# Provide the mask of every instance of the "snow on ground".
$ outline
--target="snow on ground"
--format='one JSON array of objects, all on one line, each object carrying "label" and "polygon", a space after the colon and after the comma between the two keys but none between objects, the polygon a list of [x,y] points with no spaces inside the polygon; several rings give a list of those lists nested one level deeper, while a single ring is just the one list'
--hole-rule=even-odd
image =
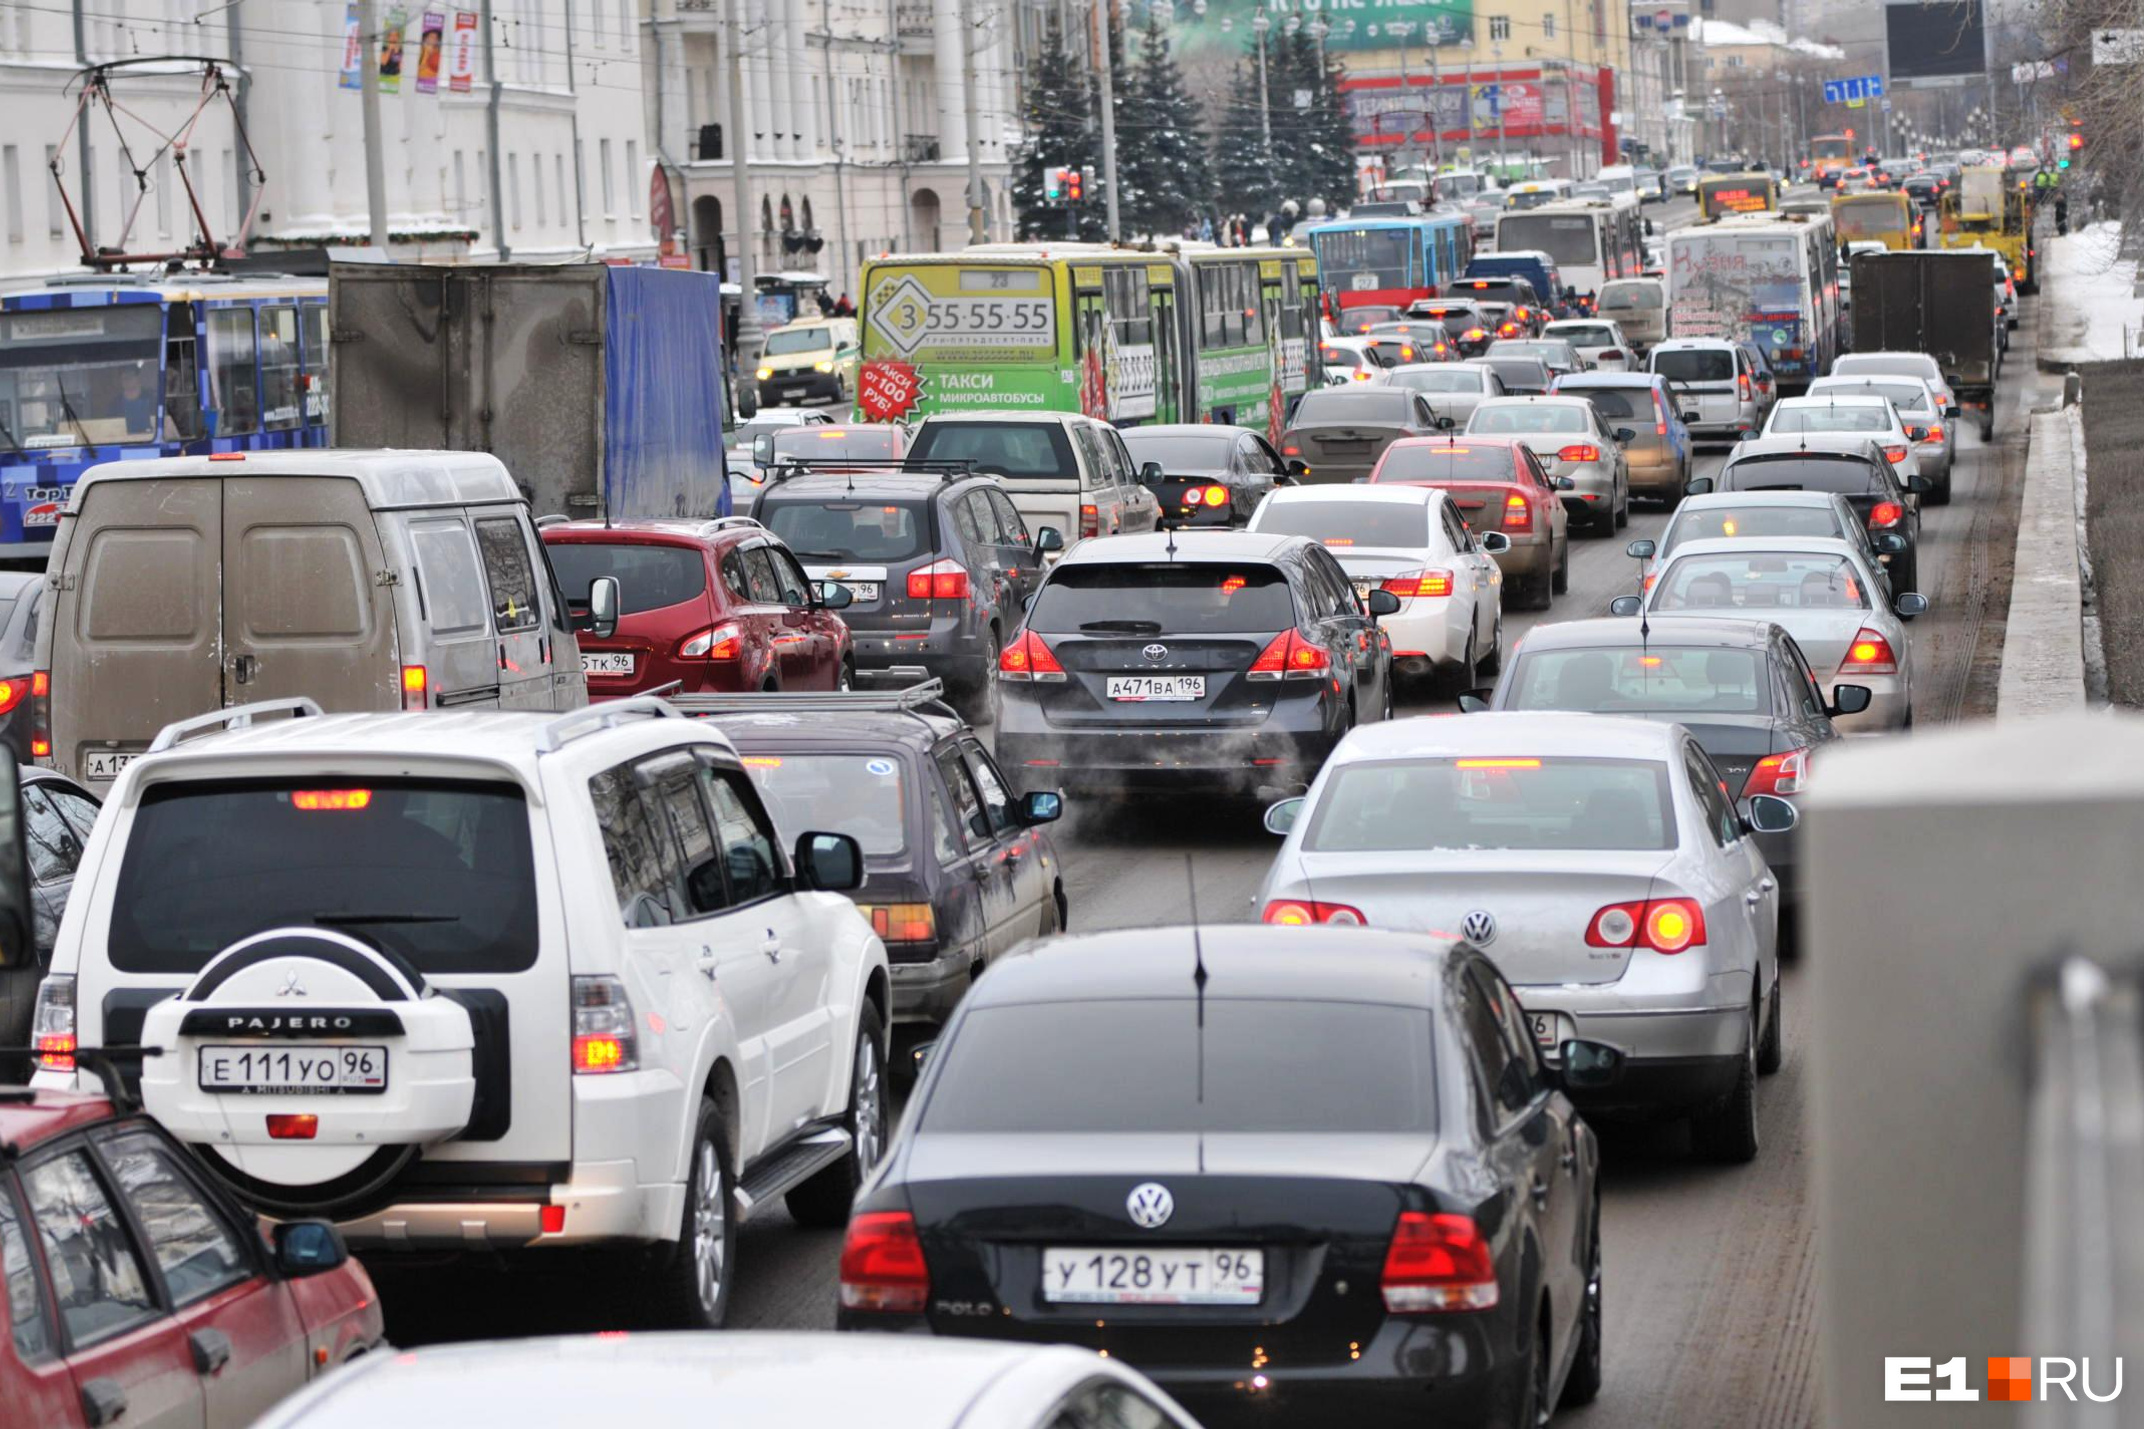
[{"label": "snow on ground", "polygon": [[2066,364],[2118,360],[2130,355],[2144,355],[2144,299],[2135,295],[2137,262],[2117,258],[2121,237],[2120,223],[2103,222],[2047,243],[2040,300],[2051,307],[2039,358]]}]

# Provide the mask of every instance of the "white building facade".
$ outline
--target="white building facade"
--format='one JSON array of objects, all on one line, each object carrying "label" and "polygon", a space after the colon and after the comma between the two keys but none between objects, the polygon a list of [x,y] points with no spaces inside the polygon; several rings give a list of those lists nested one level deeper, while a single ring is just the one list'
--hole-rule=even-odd
[{"label": "white building facade", "polygon": [[[393,257],[442,261],[494,258],[647,257],[656,251],[649,215],[651,158],[642,119],[640,30],[628,0],[507,0],[458,11],[476,0],[379,0],[380,42],[403,60],[394,90],[380,93],[386,203]],[[354,12],[341,0],[252,0],[228,8],[186,0],[83,0],[85,41],[78,55],[68,6],[0,1],[0,279],[21,280],[81,269],[81,251],[45,163],[58,150],[67,194],[81,207],[82,147],[66,130],[74,105],[67,88],[82,64],[174,54],[230,56],[247,130],[263,175],[250,242],[254,254],[366,242],[368,214],[360,91],[343,81]],[[138,190],[109,118],[87,115],[90,238],[95,246],[147,253],[184,248],[197,238],[164,138],[181,130],[200,96],[199,66],[184,74],[117,70],[112,95],[141,120],[120,119],[128,150],[148,173],[131,231],[120,237]],[[202,110],[187,165],[218,244],[229,243],[254,196],[229,108],[218,102]],[[457,34],[467,37],[468,70],[458,83],[452,63]]]},{"label": "white building facade", "polygon": [[[824,274],[830,294],[856,294],[861,263],[877,253],[958,247],[966,243],[970,150],[979,162],[987,237],[1010,233],[1009,173],[1019,138],[1012,0],[733,0],[744,19],[736,66],[745,93],[746,135],[730,134],[732,0],[641,0],[648,134],[677,185],[675,242],[695,267],[734,274],[737,243],[750,242],[757,272],[804,271]],[[732,159],[740,142],[749,161],[750,213],[738,214]]]}]

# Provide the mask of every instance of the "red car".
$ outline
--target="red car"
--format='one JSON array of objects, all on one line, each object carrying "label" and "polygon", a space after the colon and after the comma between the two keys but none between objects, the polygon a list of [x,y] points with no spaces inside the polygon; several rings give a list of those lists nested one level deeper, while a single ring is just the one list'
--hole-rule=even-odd
[{"label": "red car", "polygon": [[619,618],[613,635],[600,639],[585,631],[578,636],[582,663],[593,699],[626,697],[680,681],[682,693],[848,690],[854,681],[851,633],[838,612],[853,599],[847,588],[829,584],[823,591],[781,539],[748,517],[706,520],[553,522],[540,530],[570,608],[585,611],[594,579],[611,576],[619,583]]},{"label": "red car", "polygon": [[0,1088],[0,1265],[7,1291],[0,1299],[0,1422],[41,1426],[198,1426],[239,1429],[313,1378],[381,1344],[383,1315],[371,1280],[325,1221],[279,1223],[269,1243],[256,1220],[229,1198],[155,1122],[96,1096]]},{"label": "red car", "polygon": [[1569,568],[1569,516],[1559,493],[1572,485],[1570,478],[1551,477],[1525,442],[1519,437],[1452,434],[1399,440],[1388,445],[1368,478],[1370,483],[1433,486],[1447,491],[1470,529],[1481,534],[1499,530],[1511,540],[1510,549],[1494,557],[1505,576],[1507,595],[1524,598],[1532,609],[1546,609],[1567,584]]}]

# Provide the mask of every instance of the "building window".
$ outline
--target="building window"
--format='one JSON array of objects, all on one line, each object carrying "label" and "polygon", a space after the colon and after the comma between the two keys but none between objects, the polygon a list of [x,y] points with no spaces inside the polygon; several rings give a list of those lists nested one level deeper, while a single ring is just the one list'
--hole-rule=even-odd
[{"label": "building window", "polygon": [[1508,15],[1496,15],[1489,18],[1489,38],[1493,41],[1508,41],[1511,37],[1511,21]]},{"label": "building window", "polygon": [[475,164],[478,197],[476,204],[476,213],[480,223],[489,222],[490,186],[492,182],[491,172],[487,165],[487,151],[481,148],[476,152]]},{"label": "building window", "polygon": [[7,242],[20,244],[24,239],[20,169],[18,147],[14,145],[0,146],[0,194],[4,194],[7,218]]},{"label": "building window", "polygon": [[599,140],[599,160],[602,195],[602,212],[606,220],[613,219],[615,211],[614,192],[614,176],[611,141],[607,138]]},{"label": "building window", "polygon": [[630,217],[637,221],[642,217],[639,158],[637,140],[628,140],[625,145],[627,198]]},{"label": "building window", "polygon": [[1544,13],[1542,21],[1542,32],[1544,38],[1551,39],[1555,38],[1555,16],[1551,13]]},{"label": "building window", "polygon": [[593,0],[591,28],[595,45],[598,49],[604,47],[607,22],[605,0]]},{"label": "building window", "polygon": [[454,192],[453,213],[458,218],[466,218],[468,213],[467,200],[465,154],[458,150],[453,152],[452,161]]},{"label": "building window", "polygon": [[547,223],[545,188],[542,176],[540,155],[532,155],[531,166],[531,178],[535,223],[537,228],[542,229]]},{"label": "building window", "polygon": [[520,175],[518,155],[509,153],[507,164],[507,176],[509,219],[511,228],[518,232],[521,227]]},{"label": "building window", "polygon": [[560,220],[563,225],[571,221],[578,215],[569,209],[568,190],[566,180],[563,153],[554,154],[554,176],[560,214]]}]

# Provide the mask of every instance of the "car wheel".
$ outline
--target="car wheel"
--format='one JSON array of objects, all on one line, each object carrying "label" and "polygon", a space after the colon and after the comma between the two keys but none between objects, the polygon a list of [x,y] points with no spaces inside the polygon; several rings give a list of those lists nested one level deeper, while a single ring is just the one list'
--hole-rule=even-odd
[{"label": "car wheel", "polygon": [[1543,1317],[1538,1316],[1523,1362],[1519,1367],[1515,1389],[1518,1401],[1509,1422],[1516,1429],[1541,1429],[1549,1423],[1554,1407],[1549,1397],[1549,1390],[1552,1358],[1549,1336]]},{"label": "car wheel", "polygon": [[683,1329],[720,1330],[726,1317],[735,1247],[734,1174],[720,1114],[713,1100],[701,1098],[687,1172],[686,1196],[678,1242],[661,1250],[663,1258],[653,1278],[663,1323]]},{"label": "car wheel", "polygon": [[884,1033],[876,1009],[867,1001],[860,1008],[847,1111],[842,1124],[851,1141],[849,1154],[788,1192],[784,1201],[794,1219],[805,1226],[836,1227],[846,1224],[856,1192],[884,1154],[887,1141],[887,1110]]},{"label": "car wheel", "polygon": [[852,660],[843,659],[837,674],[836,691],[844,693],[853,692],[855,685],[855,672]]},{"label": "car wheel", "polygon": [[970,723],[978,727],[995,725],[998,715],[1000,694],[996,675],[1000,651],[1000,635],[994,626],[989,629],[986,638],[984,669],[980,683],[970,694],[966,702],[966,715]]},{"label": "car wheel", "polygon": [[1556,568],[1552,578],[1551,589],[1553,594],[1565,594],[1568,590],[1570,557],[1568,539],[1566,539],[1562,560]]},{"label": "car wheel", "polygon": [[1061,933],[1069,929],[1069,904],[1061,881],[1055,885],[1053,897],[1056,921],[1054,931]]},{"label": "car wheel", "polygon": [[1482,664],[1477,667],[1477,674],[1481,676],[1494,677],[1501,672],[1503,643],[1501,610],[1499,607],[1492,630],[1492,643],[1491,648]]},{"label": "car wheel", "polygon": [[1603,1259],[1601,1246],[1598,1195],[1597,1191],[1593,1211],[1587,1275],[1579,1328],[1579,1341],[1559,1402],[1559,1408],[1574,1408],[1592,1403],[1597,1396],[1603,1384]]},{"label": "car wheel", "polygon": [[1784,996],[1783,977],[1777,977],[1770,1000],[1770,1013],[1758,1054],[1757,1069],[1760,1075],[1770,1076],[1779,1072],[1783,1065],[1783,1036]]},{"label": "car wheel", "polygon": [[1941,505],[1949,505],[1952,498],[1952,475],[1948,471],[1929,494],[1930,504]]},{"label": "car wheel", "polygon": [[1693,1147],[1707,1159],[1728,1163],[1746,1163],[1755,1159],[1760,1145],[1755,1100],[1758,1065],[1759,1004],[1754,999],[1749,1010],[1745,1044],[1734,1086],[1719,1105],[1691,1119]]},{"label": "car wheel", "polygon": [[1474,636],[1470,631],[1460,664],[1442,672],[1441,679],[1432,683],[1442,683],[1445,687],[1445,692],[1455,699],[1472,687],[1478,666],[1477,649]]},{"label": "car wheel", "polygon": [[1616,529],[1627,527],[1630,516],[1630,494],[1625,486],[1621,503],[1615,506],[1613,525]]}]

